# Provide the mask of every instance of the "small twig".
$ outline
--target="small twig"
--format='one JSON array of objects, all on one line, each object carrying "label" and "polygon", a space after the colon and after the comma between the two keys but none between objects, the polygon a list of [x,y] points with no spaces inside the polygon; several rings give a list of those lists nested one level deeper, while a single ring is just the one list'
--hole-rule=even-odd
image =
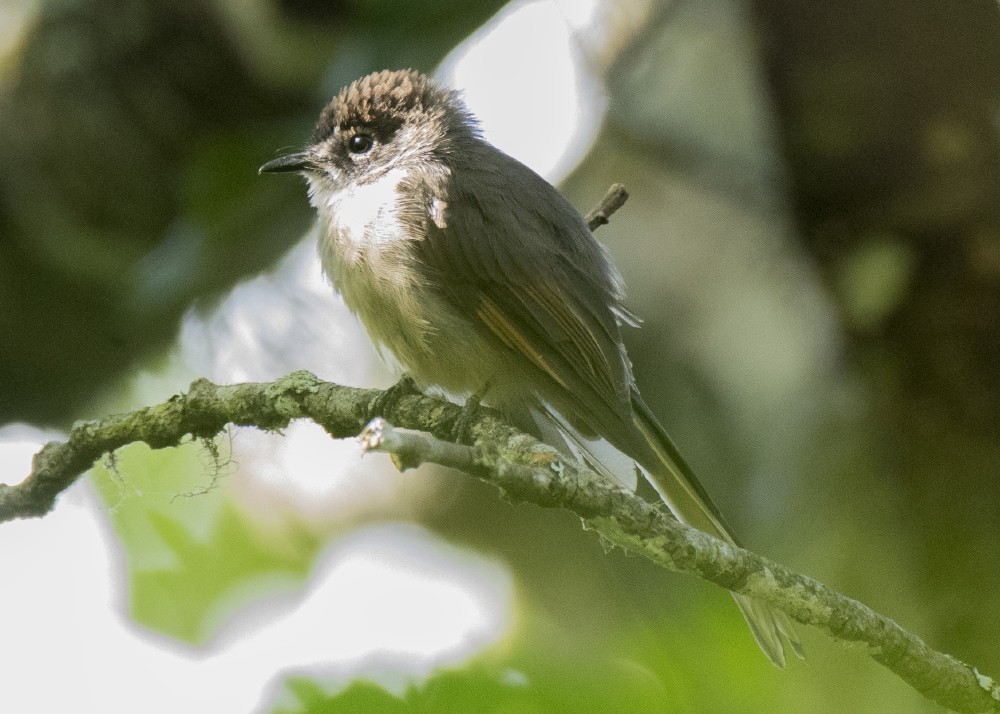
[{"label": "small twig", "polygon": [[472,447],[438,439],[425,432],[404,432],[395,428],[381,416],[370,421],[356,438],[365,453],[370,451],[388,453],[400,471],[418,467],[424,463],[436,463],[469,472],[475,467]]},{"label": "small twig", "polygon": [[587,214],[585,218],[588,228],[592,231],[596,230],[599,226],[607,225],[611,216],[624,205],[628,198],[628,194],[625,188],[622,184],[615,183],[610,186],[606,194],[597,207]]}]

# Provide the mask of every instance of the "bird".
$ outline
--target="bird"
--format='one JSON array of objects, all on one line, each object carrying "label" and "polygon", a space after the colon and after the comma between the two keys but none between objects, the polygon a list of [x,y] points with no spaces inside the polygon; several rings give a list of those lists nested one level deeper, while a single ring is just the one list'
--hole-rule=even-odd
[{"label": "bird", "polygon": [[[622,326],[638,326],[638,321],[624,305],[624,283],[607,250],[594,237],[580,213],[543,177],[485,140],[478,122],[457,92],[414,70],[383,70],[355,80],[339,91],[322,111],[309,144],[303,150],[269,161],[259,172],[300,172],[307,181],[309,201],[318,213],[319,253],[324,271],[376,345],[393,357],[418,386],[473,396],[505,414],[511,422],[576,457],[616,484],[635,489],[636,466],[677,519],[727,542],[739,544],[725,520],[639,392],[622,337]],[[786,613],[737,593],[732,593],[759,646],[775,666],[785,666],[787,644],[801,657],[801,645]]]}]

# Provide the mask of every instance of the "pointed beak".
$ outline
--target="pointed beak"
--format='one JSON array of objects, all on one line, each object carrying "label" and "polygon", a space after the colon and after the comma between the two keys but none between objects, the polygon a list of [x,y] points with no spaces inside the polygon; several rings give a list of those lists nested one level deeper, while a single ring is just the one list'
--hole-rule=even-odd
[{"label": "pointed beak", "polygon": [[308,152],[302,152],[278,158],[268,162],[259,168],[258,173],[272,173],[300,171],[312,167],[312,161]]}]

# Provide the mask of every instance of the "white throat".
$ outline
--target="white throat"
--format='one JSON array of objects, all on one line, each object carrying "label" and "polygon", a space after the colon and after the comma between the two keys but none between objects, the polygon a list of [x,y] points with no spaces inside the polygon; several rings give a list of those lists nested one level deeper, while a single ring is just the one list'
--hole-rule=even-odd
[{"label": "white throat", "polygon": [[399,184],[408,176],[405,170],[398,168],[390,170],[375,180],[367,183],[332,188],[325,177],[309,178],[309,191],[310,201],[317,210],[329,232],[328,240],[334,241],[338,245],[332,247],[344,259],[354,258],[385,248],[389,245],[406,239],[406,235],[399,221]]}]

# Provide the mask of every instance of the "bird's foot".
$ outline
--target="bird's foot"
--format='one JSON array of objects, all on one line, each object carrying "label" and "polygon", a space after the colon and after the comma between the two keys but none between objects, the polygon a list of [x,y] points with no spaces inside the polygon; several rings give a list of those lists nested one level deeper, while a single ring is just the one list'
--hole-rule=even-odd
[{"label": "bird's foot", "polygon": [[453,441],[457,443],[472,444],[474,440],[471,431],[472,426],[475,422],[482,411],[481,402],[481,394],[476,393],[469,396],[456,419],[452,431],[452,435]]},{"label": "bird's foot", "polygon": [[386,389],[374,399],[370,412],[373,417],[386,417],[387,412],[393,409],[401,399],[407,396],[422,394],[413,378],[408,374],[404,374],[397,383]]}]

